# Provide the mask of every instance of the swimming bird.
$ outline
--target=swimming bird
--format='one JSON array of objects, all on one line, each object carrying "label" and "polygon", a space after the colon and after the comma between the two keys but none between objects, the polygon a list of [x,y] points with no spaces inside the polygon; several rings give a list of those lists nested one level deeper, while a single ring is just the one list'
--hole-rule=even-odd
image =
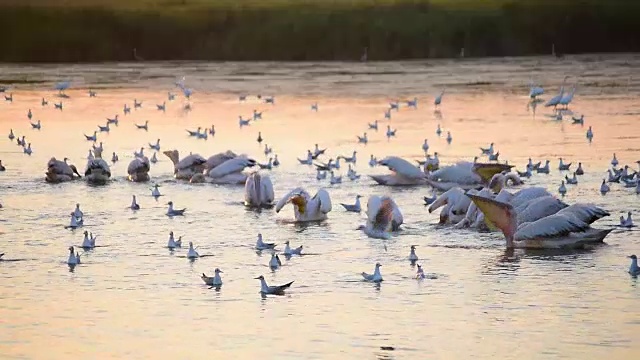
[{"label": "swimming bird", "polygon": [[109,132],[110,130],[110,124],[108,121],[105,126],[102,126],[98,125],[99,131],[102,132]]},{"label": "swimming bird", "polygon": [[222,282],[220,274],[224,272],[217,268],[214,271],[214,277],[208,277],[203,272],[201,278],[207,286],[218,287],[222,286]]},{"label": "swimming bird", "polygon": [[397,101],[393,102],[390,102],[389,104],[389,108],[390,110],[394,110],[398,111],[399,109],[399,102]]},{"label": "swimming bird", "polygon": [[319,156],[324,154],[325,153],[327,149],[320,149],[318,144],[316,142],[313,155],[313,159],[316,160]]},{"label": "swimming bird", "polygon": [[303,247],[303,245],[298,246],[300,247],[294,248],[292,249],[290,246],[290,242],[288,239],[285,243],[285,246],[284,253],[286,256],[297,255],[302,255]]},{"label": "swimming bird", "polygon": [[445,90],[443,90],[434,100],[434,104],[437,109],[440,105],[441,105],[443,97],[445,93]]},{"label": "swimming bird", "polygon": [[251,119],[247,119],[245,120],[241,117],[243,116],[239,116],[239,127],[242,128],[243,126],[247,126],[251,124],[250,123]]},{"label": "swimming bird", "polygon": [[256,242],[255,249],[260,251],[265,250],[271,250],[275,248],[276,244],[274,243],[266,243],[263,241],[263,237],[261,233],[258,233]]},{"label": "swimming bird", "polygon": [[371,178],[379,184],[391,186],[414,185],[419,185],[426,184],[426,174],[418,168],[404,159],[394,156],[390,156],[378,161],[379,165],[385,166],[393,173],[388,175],[370,175]]},{"label": "swimming bird", "polygon": [[257,139],[257,142],[260,144],[263,140],[262,135],[261,137],[261,133],[260,131]]},{"label": "swimming bird", "polygon": [[134,99],[134,109],[141,108],[142,106],[142,101],[138,102],[137,99]]},{"label": "swimming bird", "polygon": [[368,123],[368,128],[371,129],[376,130],[377,132],[378,128],[378,120],[376,120],[372,123]]},{"label": "swimming bird", "polygon": [[95,97],[97,96],[97,92],[96,92],[91,89],[89,89],[88,94],[91,99],[91,97]]},{"label": "swimming bird", "polygon": [[2,164],[2,160],[0,160],[0,171],[5,171],[6,169],[6,167]]},{"label": "swimming bird", "polygon": [[80,204],[78,203],[77,203],[74,210],[73,214],[76,218],[81,219],[82,219],[84,214],[83,213],[80,208]]},{"label": "swimming bird", "polygon": [[74,248],[75,247],[71,246],[69,248],[69,256],[67,261],[67,265],[72,266],[78,265],[79,263],[79,257],[77,257],[74,253]]},{"label": "swimming bird", "polygon": [[521,190],[523,196],[512,196],[509,203],[486,197],[467,193],[467,195],[484,215],[485,219],[502,231],[505,237],[507,248],[532,248],[536,249],[549,248],[582,248],[587,245],[601,243],[613,229],[606,229],[602,230],[591,228],[590,224],[601,218],[610,215],[606,211],[592,204],[575,204],[567,206],[551,196],[531,197],[531,193],[542,189],[542,194],[548,194],[543,188],[529,188]]},{"label": "swimming bird", "polygon": [[638,265],[637,255],[631,255],[627,257],[631,259],[631,264],[628,271],[630,275],[635,276],[636,276],[640,275],[640,268]]},{"label": "swimming bird", "polygon": [[406,102],[406,106],[409,107],[414,107],[412,108],[417,109],[417,106],[418,100],[415,96],[413,100],[407,100]]},{"label": "swimming bird", "polygon": [[282,263],[280,259],[277,254],[273,253],[271,254],[271,258],[269,262],[269,268],[270,266],[271,270],[275,270],[279,268],[278,267],[282,266]]},{"label": "swimming bird", "polygon": [[616,155],[617,154],[613,153],[613,157],[611,161],[611,164],[614,168],[618,166],[619,163],[616,157]]},{"label": "swimming bird", "polygon": [[428,152],[429,148],[428,139],[424,139],[424,142],[422,146],[422,150],[426,153]]},{"label": "swimming bird", "polygon": [[348,204],[340,203],[345,209],[348,212],[361,212],[361,207],[360,198],[362,198],[362,196],[360,195],[356,195],[356,199],[355,204]]},{"label": "swimming bird", "polygon": [[264,101],[265,103],[269,103],[273,105],[275,105],[275,100],[274,96],[270,96],[268,97],[264,97]]},{"label": "swimming bird", "polygon": [[576,174],[576,172],[574,172],[572,178],[568,178],[568,177],[566,174],[565,177],[566,183],[572,185],[576,185],[578,184],[578,180]]},{"label": "swimming bird", "polygon": [[174,234],[172,230],[169,235],[169,238],[167,246],[170,249],[181,248],[182,241],[181,240],[182,237],[180,235],[179,240],[176,241],[174,238]]},{"label": "swimming bird", "polygon": [[418,261],[418,256],[417,256],[415,251],[416,247],[416,245],[412,245],[411,244],[410,249],[409,259],[411,263],[414,263]]},{"label": "swimming bird", "polygon": [[437,136],[441,136],[442,130],[440,124],[439,125],[438,123],[436,132]]},{"label": "swimming bird", "polygon": [[164,151],[163,154],[170,158],[174,166],[174,177],[177,179],[190,180],[194,175],[203,173],[207,159],[205,159],[201,156],[197,154],[193,154],[189,155],[182,159],[179,158],[179,150],[172,150],[170,151]]},{"label": "swimming bird", "polygon": [[375,158],[373,154],[370,155],[369,165],[370,167],[374,167],[376,166],[378,162],[376,158]]},{"label": "swimming bird", "polygon": [[106,184],[110,180],[111,175],[110,169],[106,161],[101,158],[101,149],[97,149],[93,151],[95,152],[95,159],[89,159],[85,171],[85,180],[92,184],[98,185],[102,185]]},{"label": "swimming bird", "polygon": [[25,136],[23,134],[22,138],[18,138],[16,141],[18,146],[22,146],[22,147],[26,146]]},{"label": "swimming bird", "polygon": [[431,197],[425,196],[423,198],[425,204],[423,205],[430,205],[437,199],[437,195],[434,190],[434,192]]},{"label": "swimming bird", "polygon": [[31,109],[28,109],[28,111],[27,116],[29,120],[31,120],[33,115],[32,116],[32,112]]},{"label": "swimming bird", "polygon": [[584,124],[584,115],[581,115],[580,118],[572,117],[573,124],[582,124],[580,125]]},{"label": "swimming bird", "polygon": [[579,162],[578,165],[578,167],[575,172],[575,175],[584,175],[584,171],[582,167],[581,162]]},{"label": "swimming bird", "polygon": [[420,264],[417,264],[416,280],[417,279],[424,279],[426,278],[422,267]]},{"label": "swimming bird", "polygon": [[155,151],[160,151],[160,139],[157,139],[156,143],[154,144],[148,143],[150,149],[157,150]]},{"label": "swimming bird", "polygon": [[262,275],[259,275],[261,276],[254,278],[261,281],[261,288],[260,293],[264,295],[284,295],[285,290],[289,288],[292,284],[295,281],[292,281],[288,283],[283,285],[273,286],[269,286]]},{"label": "swimming bird", "polygon": [[494,143],[490,143],[490,147],[488,148],[480,148],[483,155],[492,155],[494,152]]},{"label": "swimming bird", "polygon": [[592,141],[594,135],[593,134],[592,128],[590,125],[588,131],[587,129],[586,138],[590,141]]},{"label": "swimming bird", "polygon": [[5,101],[12,102],[13,102],[13,95],[12,93],[8,95],[3,96],[5,97]]},{"label": "swimming bird", "polygon": [[310,150],[307,150],[307,158],[303,160],[304,159],[297,158],[300,164],[305,165],[312,165],[313,163],[313,155]]},{"label": "swimming bird", "polygon": [[274,200],[274,192],[272,183],[270,177],[267,175],[262,175],[257,172],[252,172],[247,178],[245,182],[245,198],[244,202],[245,206],[257,208],[268,207],[272,207]]},{"label": "swimming bird", "polygon": [[264,152],[265,156],[269,154],[273,151],[271,147],[269,147],[266,143],[264,147]]},{"label": "swimming bird", "polygon": [[356,229],[364,231],[366,235],[372,238],[385,239],[391,238],[390,232],[399,230],[400,227],[403,222],[403,217],[397,204],[388,196],[382,196],[372,195],[367,202],[367,221],[365,225],[361,225]]},{"label": "swimming bird", "polygon": [[171,202],[170,200],[167,204],[169,206],[166,215],[169,216],[183,216],[186,209],[187,208],[179,209],[174,209],[172,200]]},{"label": "swimming bird", "polygon": [[10,135],[9,133],[8,137],[10,140],[14,140],[15,138],[15,136],[12,129],[10,129]]},{"label": "swimming bird", "polygon": [[93,141],[93,142],[97,141],[97,131],[94,131],[93,135],[89,136],[89,135],[84,134],[86,140],[89,141]]},{"label": "swimming bird", "polygon": [[565,164],[562,158],[559,158],[559,165],[558,169],[562,171],[564,171],[569,170],[572,163]]},{"label": "swimming bird", "polygon": [[69,226],[67,228],[75,229],[76,228],[83,226],[83,220],[82,218],[78,218],[73,214],[75,213],[70,213],[71,217]]},{"label": "swimming bird", "polygon": [[289,203],[293,204],[295,220],[297,222],[305,222],[325,220],[332,208],[329,193],[323,189],[319,189],[312,198],[307,191],[299,187],[286,194],[276,205],[275,210],[277,214],[285,205]]},{"label": "swimming bird", "polygon": [[367,134],[368,133],[364,132],[363,136],[357,136],[358,142],[360,143],[367,144],[368,142]]},{"label": "swimming bird", "polygon": [[32,127],[32,129],[35,129],[40,130],[41,128],[41,121],[39,120],[38,119],[36,123],[30,123]]},{"label": "swimming bird", "polygon": [[565,76],[563,80],[562,85],[558,94],[546,102],[545,107],[547,107],[554,106],[554,110],[560,102],[564,95],[564,87],[566,80],[569,76]]},{"label": "swimming bird", "polygon": [[92,236],[90,238],[89,235],[88,231],[85,230],[84,232],[84,236],[82,245],[81,247],[86,250],[95,248],[95,239],[97,239]]},{"label": "swimming bird", "polygon": [[451,144],[452,140],[452,136],[450,132],[451,131],[447,131],[447,136],[446,140],[448,144]]},{"label": "swimming bird", "polygon": [[[162,111],[165,112],[166,110],[166,102],[164,102],[160,105],[156,104],[157,108],[158,111]],[[174,95],[173,94],[169,94],[169,100],[173,100],[173,97],[170,95]]]},{"label": "swimming bird", "polygon": [[273,166],[276,167],[280,165],[280,163],[278,159],[278,155],[276,154],[274,155]]},{"label": "swimming bird", "polygon": [[134,182],[143,182],[151,180],[148,173],[150,170],[150,162],[148,158],[144,156],[141,157],[137,156],[129,163],[127,170],[128,175],[127,180]]},{"label": "swimming bird", "polygon": [[135,210],[139,210],[140,208],[139,203],[138,205],[136,201],[136,197],[134,194],[132,197],[132,202],[130,206],[130,209]]},{"label": "swimming bird", "polygon": [[397,129],[392,130],[390,126],[391,125],[387,125],[387,130],[386,135],[388,138],[393,137],[395,137]]},{"label": "swimming bird", "polygon": [[61,100],[59,103],[54,103],[54,108],[57,109],[61,110],[62,112],[63,108],[63,104]]},{"label": "swimming bird", "polygon": [[317,102],[311,105],[311,110],[317,112],[318,110],[318,106]]},{"label": "swimming bird", "polygon": [[390,120],[391,118],[391,109],[388,109],[384,111],[384,118]]},{"label": "swimming bird", "polygon": [[123,113],[126,115],[126,114],[130,114],[131,109],[125,102],[123,109]]},{"label": "swimming bird", "polygon": [[361,274],[365,281],[378,283],[383,281],[380,271],[381,264],[380,263],[376,263],[375,265],[375,269],[373,274],[370,274],[363,272]]},{"label": "swimming bird", "polygon": [[498,161],[499,155],[500,155],[499,150],[498,152],[494,154],[490,154],[488,158],[489,161]]},{"label": "swimming bird", "polygon": [[571,102],[574,96],[576,89],[576,85],[574,84],[570,93],[565,95],[559,100],[558,105],[564,105],[565,109],[568,109],[568,106]]},{"label": "swimming bird", "polygon": [[550,170],[550,165],[549,167],[550,161],[548,160],[546,160],[545,166],[541,167],[540,167],[535,171],[538,173],[540,173],[549,174]]},{"label": "swimming bird", "polygon": [[150,162],[155,164],[156,163],[158,162],[157,155],[157,154],[155,151],[152,156],[149,160]]},{"label": "swimming bird", "polygon": [[563,196],[565,195],[567,191],[564,180],[562,180],[560,187],[559,186],[558,192]]},{"label": "swimming bird", "polygon": [[335,175],[333,171],[330,171],[330,183],[333,184],[338,184],[342,182],[342,176],[335,176]]},{"label": "swimming bird", "polygon": [[342,159],[347,163],[351,163],[355,164],[357,160],[356,156],[357,152],[357,151],[354,150],[351,157],[348,157],[342,156]]},{"label": "swimming bird", "polygon": [[215,125],[212,124],[210,128],[208,130],[209,135],[213,137],[213,135],[214,137],[216,132],[215,128]]},{"label": "swimming bird", "polygon": [[317,173],[316,178],[317,180],[321,180],[326,179],[327,173],[328,172],[318,169],[317,168]]},{"label": "swimming bird", "polygon": [[197,137],[200,133],[201,129],[201,127],[198,127],[196,131],[192,131],[187,129],[186,131],[188,132],[189,136],[193,137]]},{"label": "swimming bird", "polygon": [[634,226],[633,223],[633,221],[631,215],[631,211],[628,211],[626,220],[623,216],[620,216],[620,225],[621,227],[630,228]]},{"label": "swimming bird", "polygon": [[199,253],[195,250],[193,246],[193,242],[189,242],[189,249],[187,254],[187,258],[192,260],[197,258],[200,257]]},{"label": "swimming bird", "polygon": [[151,195],[156,198],[160,196],[161,196],[161,192],[160,194],[158,187],[160,186],[157,184],[155,184],[152,190],[152,194]]},{"label": "swimming bird", "polygon": [[602,195],[604,195],[610,191],[610,188],[606,183],[604,178],[600,187],[600,191]]},{"label": "swimming bird", "polygon": [[538,86],[534,86],[533,81],[532,79],[530,82],[530,90],[529,94],[530,98],[534,99],[538,96],[543,94],[544,93],[544,89],[543,88]]},{"label": "swimming bird", "polygon": [[69,159],[65,158],[64,157],[64,161],[60,161],[53,157],[47,162],[47,170],[46,174],[45,181],[49,183],[57,183],[71,181],[81,177],[77,169],[74,165],[70,165],[65,162]]},{"label": "swimming bird", "polygon": [[30,155],[32,154],[31,143],[29,143],[28,142],[27,147],[23,148],[23,153],[28,154],[26,155]]},{"label": "swimming bird", "polygon": [[48,101],[46,100],[44,99],[46,98],[42,98],[41,102],[41,106],[43,107],[47,105],[48,105]]}]

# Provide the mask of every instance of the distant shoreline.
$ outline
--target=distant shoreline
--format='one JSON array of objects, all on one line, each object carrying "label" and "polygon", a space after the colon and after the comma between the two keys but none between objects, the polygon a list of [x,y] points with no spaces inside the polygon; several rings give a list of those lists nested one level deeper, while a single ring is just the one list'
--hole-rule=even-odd
[{"label": "distant shoreline", "polygon": [[640,1],[612,0],[608,1],[492,0],[481,4],[456,0],[416,0],[412,1],[374,0],[359,0],[351,2],[266,0],[260,4],[243,0],[236,2],[192,0],[131,0],[127,8],[121,0],[110,0],[118,5],[86,5],[60,6],[48,5],[46,0],[26,0],[10,5],[0,5],[0,28],[3,38],[0,62],[11,63],[166,61],[176,60],[193,61],[359,61],[366,48],[368,60],[397,60],[455,58],[461,55],[474,58],[487,57],[552,55],[553,47],[556,54],[640,52],[640,32],[634,30],[640,9]]}]

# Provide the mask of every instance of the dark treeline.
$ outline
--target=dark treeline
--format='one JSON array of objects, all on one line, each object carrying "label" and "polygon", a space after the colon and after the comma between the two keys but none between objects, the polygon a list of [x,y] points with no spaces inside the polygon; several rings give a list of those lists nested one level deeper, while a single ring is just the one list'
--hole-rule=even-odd
[{"label": "dark treeline", "polygon": [[2,34],[0,60],[6,62],[88,62],[133,60],[133,48],[144,60],[358,60],[364,46],[369,48],[369,60],[385,60],[458,56],[463,46],[467,57],[551,54],[552,43],[558,53],[615,52],[640,52],[640,0],[528,1],[514,1],[483,7],[434,5],[424,0],[404,3],[376,4],[294,4],[272,6],[209,6],[136,9],[93,7],[0,6],[0,30]]}]

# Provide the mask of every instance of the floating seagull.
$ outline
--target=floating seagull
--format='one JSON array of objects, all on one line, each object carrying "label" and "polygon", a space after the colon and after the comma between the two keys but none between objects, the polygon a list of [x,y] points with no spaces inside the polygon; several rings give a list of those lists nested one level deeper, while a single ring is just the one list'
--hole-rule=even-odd
[{"label": "floating seagull", "polygon": [[83,218],[83,213],[80,209],[80,205],[81,204],[77,203],[74,210],[73,214],[76,218],[81,219]]},{"label": "floating seagull", "polygon": [[381,264],[380,263],[376,263],[375,265],[375,269],[373,274],[368,274],[364,272],[361,273],[361,274],[365,281],[378,283],[383,281],[380,271]]},{"label": "floating seagull", "polygon": [[152,196],[157,198],[157,197],[161,196],[161,192],[160,194],[158,187],[160,186],[157,184],[155,184],[152,190]]},{"label": "floating seagull", "polygon": [[544,167],[540,167],[536,170],[538,174],[539,173],[549,174],[550,170],[549,163],[550,165],[550,161],[548,160],[547,159]]},{"label": "floating seagull", "polygon": [[565,170],[569,170],[572,163],[565,164],[562,158],[559,158],[559,165],[558,169],[562,171]]},{"label": "floating seagull", "polygon": [[317,180],[321,180],[326,179],[327,173],[328,172],[318,169],[317,168],[317,173],[316,178]]},{"label": "floating seagull", "polygon": [[288,239],[285,243],[285,245],[284,254],[288,256],[295,255],[302,255],[303,245],[300,245],[299,247],[292,249],[290,246],[290,242]]},{"label": "floating seagull", "polygon": [[[157,105],[157,110],[160,111],[161,111],[165,112],[166,110],[166,102],[163,102],[163,104],[159,105],[157,103],[156,107]],[[170,96],[170,100],[172,99]]]},{"label": "floating seagull", "polygon": [[138,205],[136,201],[136,197],[134,194],[132,197],[132,202],[130,206],[130,209],[135,210],[139,210],[140,208],[139,203]]},{"label": "floating seagull", "polygon": [[414,262],[418,261],[418,257],[415,252],[416,245],[411,245],[410,250],[410,252],[409,259],[411,263],[416,263]]},{"label": "floating seagull", "polygon": [[431,197],[424,196],[423,199],[425,203],[425,206],[428,205],[432,204],[437,198],[437,196],[434,192]]},{"label": "floating seagull", "polygon": [[494,143],[491,143],[489,148],[480,148],[483,155],[492,155],[494,152]]},{"label": "floating seagull", "polygon": [[67,262],[68,265],[70,266],[74,266],[79,264],[79,257],[76,257],[75,253],[74,255],[74,248],[75,247],[71,246],[69,248],[69,256]]},{"label": "floating seagull", "polygon": [[125,102],[123,109],[123,113],[126,115],[126,114],[130,114],[131,109]]},{"label": "floating seagull", "polygon": [[84,233],[84,237],[83,242],[81,247],[86,250],[95,248],[95,238],[91,237],[89,237],[89,235],[88,231],[85,230]]},{"label": "floating seagull", "polygon": [[579,162],[578,165],[578,167],[575,172],[576,175],[584,175],[584,171],[582,167],[581,162]]},{"label": "floating seagull", "polygon": [[193,244],[192,242],[189,242],[189,249],[187,254],[187,258],[190,259],[195,259],[199,257],[200,256],[196,250],[194,249]]},{"label": "floating seagull", "polygon": [[5,171],[6,169],[6,167],[2,164],[2,160],[0,160],[0,171]]},{"label": "floating seagull", "polygon": [[179,240],[175,241],[173,231],[171,231],[169,235],[169,238],[167,246],[170,249],[181,248],[182,241],[181,240],[182,237],[180,235]]},{"label": "floating seagull", "polygon": [[247,126],[251,124],[250,123],[251,119],[247,119],[245,120],[241,117],[243,116],[239,116],[239,127],[242,128],[243,126]]},{"label": "floating seagull", "polygon": [[88,91],[89,97],[96,97],[97,93],[94,91],[90,89],[89,88],[89,93]]},{"label": "floating seagull", "polygon": [[31,120],[33,115],[32,114],[31,108],[30,110],[29,108],[27,115],[28,119]]},{"label": "floating seagull", "polygon": [[134,99],[134,108],[138,108],[142,107],[142,101],[140,102],[137,101],[137,99]]},{"label": "floating seagull", "polygon": [[392,130],[390,126],[391,125],[387,125],[387,130],[386,135],[388,138],[393,137],[395,137],[397,129]]},{"label": "floating seagull", "polygon": [[258,111],[254,109],[253,112],[253,119],[254,121],[260,119],[262,119],[262,112],[256,112]]},{"label": "floating seagull", "polygon": [[47,105],[48,105],[48,101],[46,100],[44,99],[46,98],[42,98],[41,102],[41,106],[43,106],[43,107]]},{"label": "floating seagull", "polygon": [[89,141],[93,141],[93,142],[97,141],[97,131],[94,131],[93,135],[89,136],[85,134],[84,135],[86,140]]},{"label": "floating seagull", "polygon": [[149,143],[149,148],[158,151],[160,151],[160,139],[157,139],[156,143],[154,144]]},{"label": "floating seagull", "polygon": [[155,154],[157,154],[155,151],[150,159],[150,162],[155,164],[156,163],[158,162],[157,155]]},{"label": "floating seagull", "polygon": [[378,120],[375,120],[374,123],[368,123],[368,128],[371,129],[376,130],[377,132],[378,128]]},{"label": "floating seagull", "polygon": [[618,166],[619,163],[616,157],[616,155],[617,154],[613,153],[613,157],[611,161],[611,164],[614,168]]},{"label": "floating seagull", "polygon": [[6,101],[11,102],[13,102],[13,94],[11,94],[7,96],[7,95],[4,96]]},{"label": "floating seagull", "polygon": [[389,119],[390,121],[391,117],[391,109],[388,109],[384,111],[384,117],[385,119]]},{"label": "floating seagull", "polygon": [[620,216],[620,225],[621,227],[630,228],[634,226],[633,223],[633,221],[631,216],[631,212],[630,210],[627,214],[627,218],[626,219],[622,216]]},{"label": "floating seagull", "polygon": [[425,279],[425,275],[421,265],[419,264],[417,264],[417,268],[416,279]]},{"label": "floating seagull", "polygon": [[407,108],[408,107],[418,108],[417,107],[418,99],[415,97],[413,98],[415,99],[406,101]]},{"label": "floating seagull", "polygon": [[139,152],[135,151],[134,152],[134,157],[142,158],[146,157],[144,155],[144,149],[145,148],[141,147]]},{"label": "floating seagull", "polygon": [[9,133],[8,137],[10,140],[14,140],[15,138],[15,136],[12,129],[10,129],[10,135]]},{"label": "floating seagull", "polygon": [[269,262],[269,268],[270,266],[271,270],[275,270],[279,268],[278,267],[282,266],[281,260],[279,258],[277,254],[273,253],[272,252],[271,258]]},{"label": "floating seagull", "polygon": [[572,179],[567,177],[569,176],[565,175],[566,184],[572,185],[576,185],[578,184],[578,180],[576,175],[576,171],[575,173],[574,171]]},{"label": "floating seagull", "polygon": [[361,207],[360,198],[362,198],[362,196],[360,195],[356,195],[356,199],[355,204],[351,205],[352,204],[348,204],[340,203],[345,209],[348,212],[361,212]]},{"label": "floating seagull", "polygon": [[261,288],[260,292],[264,295],[284,295],[284,291],[290,287],[293,283],[295,281],[292,281],[284,285],[270,286],[265,282],[264,276],[260,275],[259,277],[253,278],[261,281]]},{"label": "floating seagull", "polygon": [[330,171],[330,175],[331,175],[330,179],[330,183],[333,184],[338,184],[342,182],[342,176],[338,176],[336,177],[333,171]]},{"label": "floating seagull", "polygon": [[311,110],[317,112],[318,110],[318,106],[317,102],[311,105]]},{"label": "floating seagull", "polygon": [[364,132],[363,136],[357,136],[358,142],[360,143],[367,144],[368,142],[367,134],[368,133]]},{"label": "floating seagull", "polygon": [[498,152],[494,154],[490,154],[488,158],[489,161],[498,161],[499,155],[500,155],[499,150]]},{"label": "floating seagull", "polygon": [[424,142],[422,146],[422,150],[426,153],[428,152],[429,148],[428,139],[424,139]]},{"label": "floating seagull", "polygon": [[588,131],[587,129],[586,138],[590,141],[592,141],[594,135],[593,134],[592,128],[590,125]]},{"label": "floating seagull", "polygon": [[62,111],[63,109],[63,104],[61,100],[59,103],[54,103],[55,110],[56,109],[58,109]]},{"label": "floating seagull", "polygon": [[261,137],[261,133],[260,131],[257,139],[258,144],[259,142],[260,144],[263,140],[262,135]]},{"label": "floating seagull", "polygon": [[567,193],[567,190],[565,185],[565,181],[563,179],[561,182],[560,188],[559,186],[558,192],[563,196]]},{"label": "floating seagull", "polygon": [[108,121],[105,126],[102,126],[98,125],[99,131],[102,132],[109,132],[110,130],[110,124]]},{"label": "floating seagull", "polygon": [[179,209],[174,209],[173,207],[173,203],[174,202],[170,201],[166,204],[169,206],[166,215],[169,216],[183,216],[186,209],[187,208]]},{"label": "floating seagull", "polygon": [[217,268],[214,271],[215,274],[214,277],[208,277],[203,272],[201,278],[207,286],[218,287],[222,286],[222,282],[221,278],[219,274],[224,272]]},{"label": "floating seagull", "polygon": [[638,265],[637,256],[635,255],[631,255],[627,257],[631,259],[631,264],[628,271],[630,275],[635,276],[640,275],[640,268]]},{"label": "floating seagull", "polygon": [[378,162],[376,158],[375,158],[373,154],[371,154],[370,157],[369,165],[370,167],[374,167],[376,166]]},{"label": "floating seagull", "polygon": [[276,154],[274,155],[273,166],[276,167],[280,165],[280,163],[278,159],[278,155]]},{"label": "floating seagull", "polygon": [[452,136],[450,132],[451,131],[447,131],[447,136],[446,140],[448,144],[451,144],[452,140]]},{"label": "floating seagull", "polygon": [[28,154],[26,155],[30,155],[32,154],[31,143],[28,143],[27,147],[25,148],[23,148],[23,153]]},{"label": "floating seagull", "polygon": [[602,182],[600,189],[601,194],[604,195],[610,191],[610,188],[606,183],[605,179],[603,179]]},{"label": "floating seagull", "polygon": [[436,108],[439,107],[442,102],[442,99],[444,95],[446,90],[444,90],[440,93],[441,94],[437,96],[434,101],[434,104]]},{"label": "floating seagull", "polygon": [[574,124],[584,124],[584,115],[580,115],[582,116],[580,118],[572,117],[573,123]]},{"label": "floating seagull", "polygon": [[149,120],[145,121],[144,125],[134,124],[135,125],[137,129],[141,129],[147,131],[148,131],[148,125],[149,121],[147,121]]},{"label": "floating seagull", "polygon": [[263,238],[261,233],[259,233],[257,237],[257,241],[255,247],[258,250],[271,250],[275,248],[276,244],[274,243],[267,243],[263,242]]},{"label": "floating seagull", "polygon": [[436,134],[439,136],[441,136],[442,130],[440,124],[439,123],[437,127]]}]

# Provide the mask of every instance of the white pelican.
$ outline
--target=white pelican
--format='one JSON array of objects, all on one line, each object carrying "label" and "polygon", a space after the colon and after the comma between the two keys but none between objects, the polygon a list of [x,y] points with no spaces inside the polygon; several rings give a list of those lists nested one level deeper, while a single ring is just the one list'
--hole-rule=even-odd
[{"label": "white pelican", "polygon": [[187,258],[192,260],[197,258],[200,257],[199,253],[195,250],[193,246],[193,242],[189,242],[189,249],[187,254]]},{"label": "white pelican", "polygon": [[86,167],[85,174],[85,180],[90,183],[95,184],[105,184],[110,179],[111,175],[110,169],[106,161],[101,158],[100,152],[96,152],[96,156],[93,160],[89,160]]},{"label": "white pelican", "polygon": [[379,184],[392,186],[409,185],[417,185],[426,184],[426,175],[419,169],[404,159],[394,156],[390,156],[378,161],[378,164],[385,166],[393,173],[389,175],[370,175],[371,178]]},{"label": "white pelican", "polygon": [[260,275],[261,276],[254,278],[261,281],[261,288],[260,293],[264,295],[284,295],[284,291],[290,287],[293,283],[295,281],[292,281],[284,285],[270,286],[265,282],[264,276]]},{"label": "white pelican", "polygon": [[245,184],[245,198],[244,202],[245,206],[258,208],[265,207],[272,207],[274,200],[274,192],[272,183],[268,175],[262,175],[257,172],[252,172],[247,178]]},{"label": "white pelican", "polygon": [[513,173],[503,173],[494,174],[487,186],[489,188],[493,190],[497,193],[502,189],[507,186],[508,182],[510,181],[513,186],[523,185],[523,181],[519,177],[519,176]]},{"label": "white pelican", "polygon": [[358,230],[363,230],[369,237],[382,239],[386,239],[390,238],[390,232],[399,230],[400,225],[403,223],[403,217],[396,203],[389,196],[379,196],[373,195],[368,199],[367,206],[367,223],[358,227]]},{"label": "white pelican", "polygon": [[245,156],[241,155],[223,162],[209,171],[207,175],[207,182],[218,184],[241,184],[245,183],[247,179],[247,175],[242,172],[246,167],[252,167],[256,165],[256,161]]},{"label": "white pelican", "polygon": [[[607,229],[603,230],[591,228],[590,223],[610,214],[606,211],[592,204],[576,204],[565,207],[558,211],[549,210],[547,206],[548,202],[541,199],[531,201],[525,209],[520,210],[513,204],[491,199],[481,196],[469,194],[474,203],[485,214],[485,220],[490,222],[502,231],[506,239],[506,248],[582,248],[586,245],[602,243],[604,239],[613,229]],[[528,221],[518,221],[524,217],[536,220]],[[537,216],[530,215],[538,212]]]},{"label": "white pelican", "polygon": [[471,202],[462,188],[456,186],[449,189],[442,194],[433,202],[431,204],[428,209],[429,213],[431,213],[442,206],[443,208],[440,213],[439,224],[457,224],[464,219]]},{"label": "white pelican", "polygon": [[640,268],[638,265],[637,255],[629,255],[631,256],[627,257],[631,259],[631,264],[628,271],[632,276],[636,276],[640,275]]},{"label": "white pelican", "polygon": [[148,173],[150,170],[150,163],[148,157],[137,157],[132,160],[128,166],[127,171],[128,175],[128,179],[133,182],[143,182],[151,180]]},{"label": "white pelican", "polygon": [[164,151],[163,154],[170,158],[174,165],[174,175],[176,179],[189,180],[196,174],[202,174],[204,168],[204,164],[208,161],[201,156],[197,154],[188,155],[188,156],[181,160],[179,159],[179,150],[173,150],[169,151]]},{"label": "white pelican", "polygon": [[214,287],[218,287],[222,286],[222,282],[220,274],[224,272],[217,268],[214,271],[214,277],[208,277],[203,272],[201,278],[205,283],[206,285]]},{"label": "white pelican", "polygon": [[300,247],[294,248],[292,249],[290,246],[290,242],[288,239],[285,243],[285,246],[284,253],[286,256],[297,255],[302,255],[303,247],[303,245],[298,246]]},{"label": "white pelican", "polygon": [[64,161],[60,161],[53,157],[52,157],[47,164],[47,170],[46,174],[45,181],[49,183],[57,183],[70,181],[81,177],[77,169],[74,165],[68,165],[66,161],[69,159],[65,158],[64,157]]},{"label": "white pelican", "polygon": [[2,160],[0,160],[0,171],[5,171],[6,169],[6,167],[2,164]]},{"label": "white pelican", "polygon": [[375,269],[373,274],[370,274],[363,272],[361,274],[365,281],[373,282],[378,283],[383,281],[380,271],[381,264],[380,263],[376,263],[375,265]]},{"label": "white pelican", "polygon": [[135,210],[139,210],[140,208],[139,203],[138,205],[136,201],[136,197],[134,194],[132,197],[132,202],[130,206],[130,209]]},{"label": "white pelican", "polygon": [[319,221],[327,219],[327,214],[332,210],[331,200],[328,192],[320,188],[312,198],[308,192],[301,188],[296,188],[284,196],[276,205],[275,209],[277,214],[288,202],[293,204],[295,220],[297,222],[304,222]]},{"label": "white pelican", "polygon": [[360,195],[356,195],[356,197],[355,204],[348,204],[340,203],[345,209],[348,212],[361,212],[361,207],[360,198],[362,198],[362,196]]},{"label": "white pelican", "polygon": [[620,226],[623,227],[630,228],[634,226],[633,223],[633,221],[631,215],[631,211],[628,211],[626,220],[623,216],[620,216]]}]

